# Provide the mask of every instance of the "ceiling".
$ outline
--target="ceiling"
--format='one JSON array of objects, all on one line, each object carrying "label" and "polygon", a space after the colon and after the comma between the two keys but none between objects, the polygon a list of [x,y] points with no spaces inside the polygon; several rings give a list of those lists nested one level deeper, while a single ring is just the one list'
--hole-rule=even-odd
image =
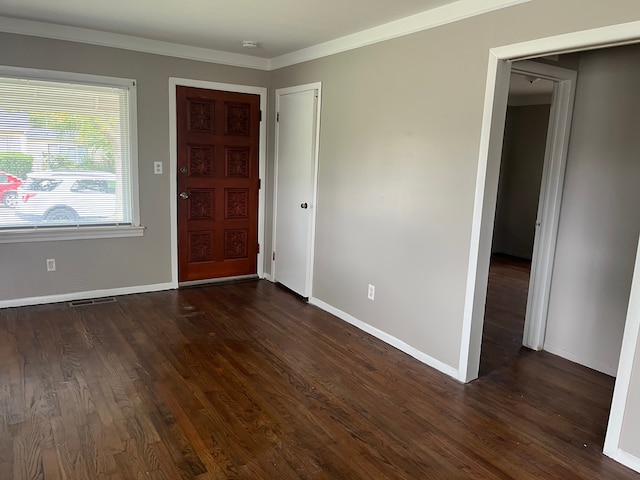
[{"label": "ceiling", "polygon": [[[271,69],[331,54],[403,35],[531,0],[324,0],[320,2],[307,0],[88,0],[0,0],[0,31],[63,39],[257,68]],[[241,43],[246,40],[257,42],[257,48],[245,49]]]},{"label": "ceiling", "polygon": [[[98,30],[185,45],[269,58],[276,57],[454,2],[454,0],[325,0],[321,1],[279,0],[114,0],[105,1],[86,0],[2,0],[0,10],[2,16]],[[244,39],[258,42],[258,48],[249,51],[241,46]]]},{"label": "ceiling", "polygon": [[516,106],[532,105],[547,104],[551,105],[554,85],[552,81],[515,73],[511,74],[509,93],[509,105]]}]

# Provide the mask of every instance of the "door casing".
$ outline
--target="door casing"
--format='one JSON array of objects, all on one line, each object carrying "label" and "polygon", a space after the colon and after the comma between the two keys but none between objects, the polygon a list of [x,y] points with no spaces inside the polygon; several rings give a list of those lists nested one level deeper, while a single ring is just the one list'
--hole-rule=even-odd
[{"label": "door casing", "polygon": [[530,61],[523,61],[514,65],[511,72],[534,76],[554,82],[554,91],[549,120],[537,214],[532,262],[527,301],[523,339],[523,345],[534,350],[541,350],[544,345],[553,266],[554,262],[567,157],[576,85],[577,72],[554,66]]},{"label": "door casing", "polygon": [[266,175],[267,111],[267,88],[263,87],[240,85],[170,77],[169,82],[169,141],[170,145],[169,160],[169,192],[171,201],[169,206],[171,227],[171,282],[172,288],[179,288],[178,273],[178,245],[177,208],[175,200],[177,196],[177,134],[176,111],[176,86],[183,86],[240,93],[256,94],[260,96],[260,109],[262,113],[262,120],[260,124],[259,147],[259,177],[262,181],[262,187],[258,193],[258,240],[261,247],[257,257],[257,274],[259,278],[264,278],[265,212],[265,196],[264,179]]}]

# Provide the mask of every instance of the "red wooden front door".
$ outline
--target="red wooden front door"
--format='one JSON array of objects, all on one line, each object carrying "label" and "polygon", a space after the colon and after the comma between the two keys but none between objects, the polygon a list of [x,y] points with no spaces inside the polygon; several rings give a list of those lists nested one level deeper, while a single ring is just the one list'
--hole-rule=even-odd
[{"label": "red wooden front door", "polygon": [[257,273],[257,255],[258,191],[259,187],[258,154],[260,115],[258,95],[218,91],[177,86],[178,199],[178,224],[179,278],[180,282],[253,274]]}]

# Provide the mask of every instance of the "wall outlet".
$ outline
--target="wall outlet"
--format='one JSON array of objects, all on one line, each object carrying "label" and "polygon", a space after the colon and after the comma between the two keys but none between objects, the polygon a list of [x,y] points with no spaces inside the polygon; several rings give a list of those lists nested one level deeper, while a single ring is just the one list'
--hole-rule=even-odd
[{"label": "wall outlet", "polygon": [[163,165],[161,161],[155,161],[154,164],[154,174],[162,174],[163,172]]},{"label": "wall outlet", "polygon": [[47,259],[46,262],[46,268],[48,272],[51,272],[56,271],[56,266],[55,259]]},{"label": "wall outlet", "polygon": [[374,300],[375,296],[375,286],[370,284],[368,286],[368,299],[373,300]]}]

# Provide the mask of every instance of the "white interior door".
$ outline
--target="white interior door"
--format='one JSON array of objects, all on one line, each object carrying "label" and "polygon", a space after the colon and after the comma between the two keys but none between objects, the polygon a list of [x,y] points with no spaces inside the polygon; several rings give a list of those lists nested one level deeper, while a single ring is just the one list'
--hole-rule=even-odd
[{"label": "white interior door", "polygon": [[272,269],[274,280],[284,285],[304,297],[309,297],[311,292],[313,245],[315,218],[315,198],[316,188],[319,86],[313,85],[281,89],[276,92],[277,121],[276,132],[276,173],[274,251]]}]

